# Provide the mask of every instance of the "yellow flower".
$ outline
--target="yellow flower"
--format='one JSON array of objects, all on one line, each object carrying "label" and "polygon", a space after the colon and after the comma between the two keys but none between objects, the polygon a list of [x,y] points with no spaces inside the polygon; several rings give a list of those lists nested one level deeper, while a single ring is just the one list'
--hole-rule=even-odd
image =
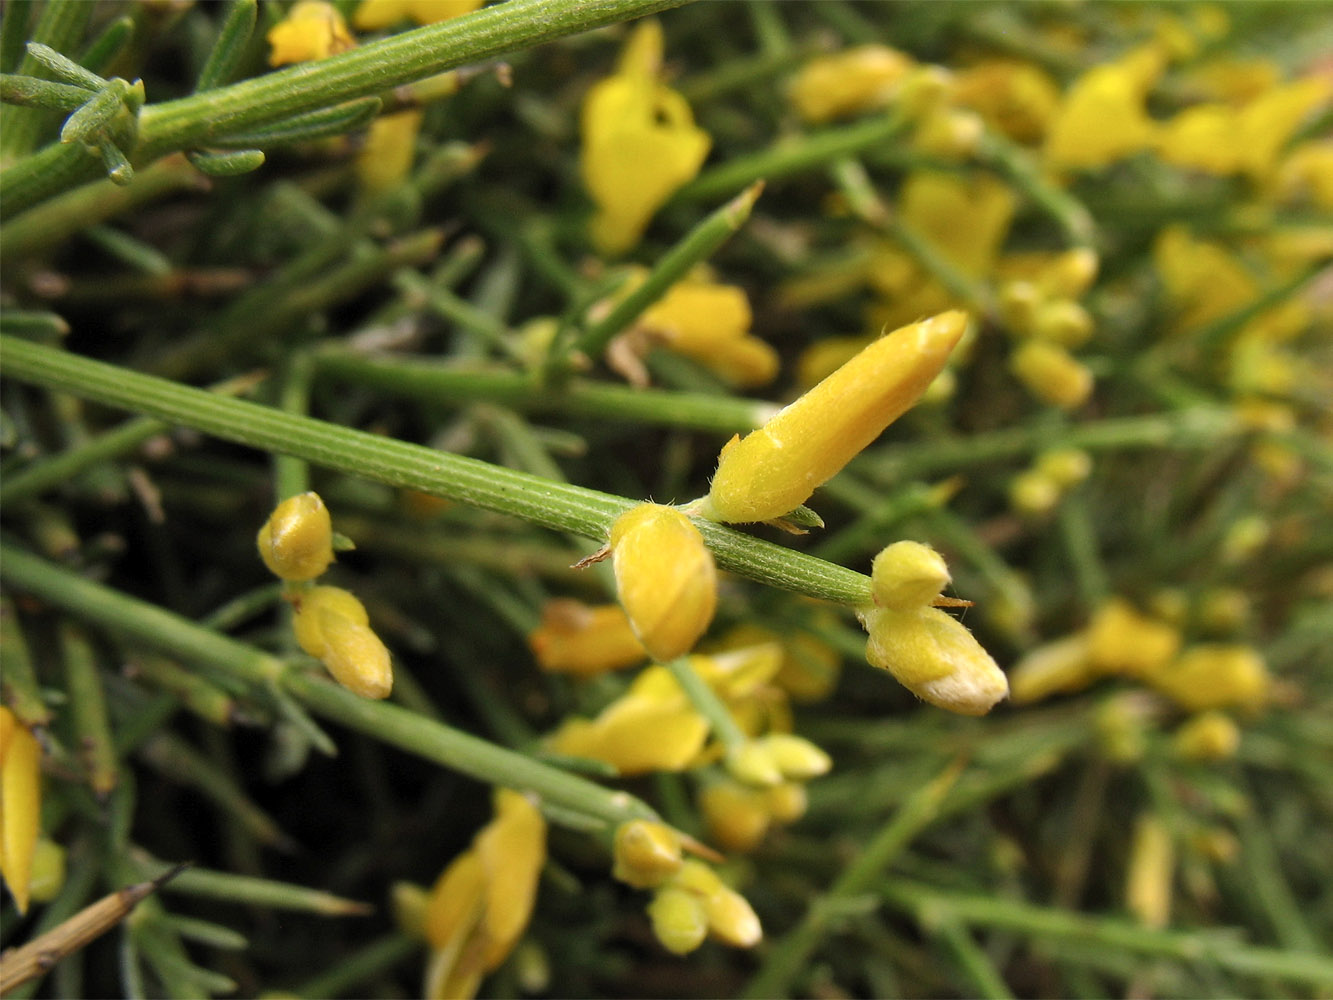
[{"label": "yellow flower", "polygon": [[797,112],[805,121],[816,124],[883,107],[891,101],[904,77],[914,65],[914,61],[902,53],[883,45],[867,44],[830,55],[813,58],[803,66],[790,85],[788,95]]},{"label": "yellow flower", "polygon": [[1085,403],[1092,393],[1094,382],[1091,372],[1060,345],[1047,340],[1027,339],[1016,348],[1010,358],[1010,367],[1014,374],[1037,399],[1065,410],[1075,409]]},{"label": "yellow flower", "polygon": [[282,500],[258,533],[257,544],[261,557],[270,571],[285,581],[308,581],[322,574],[333,561],[331,517],[321,498],[315,492],[308,492]]},{"label": "yellow flower", "polygon": [[1059,104],[1060,96],[1058,85],[1046,72],[1034,64],[1008,59],[993,59],[980,62],[958,73],[955,79],[953,97],[960,104],[979,112],[990,126],[1019,142],[1034,143],[1041,140]]},{"label": "yellow flower", "polygon": [[1155,134],[1156,124],[1148,117],[1144,105],[1147,93],[1163,67],[1163,56],[1152,46],[1131,51],[1119,60],[1093,68],[1074,81],[1065,95],[1049,126],[1044,147],[1045,162],[1056,168],[1093,168],[1107,165],[1123,157],[1147,149]]},{"label": "yellow flower", "polygon": [[1177,660],[1149,678],[1154,687],[1188,710],[1199,711],[1231,707],[1253,711],[1263,707],[1271,693],[1271,678],[1262,657],[1250,646],[1223,644],[1199,644],[1184,651]]},{"label": "yellow flower", "polygon": [[662,822],[646,820],[632,820],[617,827],[613,844],[613,877],[636,888],[654,888],[661,885],[680,870],[683,861],[681,834]]},{"label": "yellow flower", "polygon": [[1227,759],[1235,755],[1241,739],[1240,729],[1231,718],[1217,711],[1208,711],[1195,716],[1183,724],[1173,736],[1172,745],[1176,753],[1186,760],[1201,761],[1213,761]]},{"label": "yellow flower", "polygon": [[882,337],[745,438],[734,437],[722,450],[709,493],[698,503],[700,516],[723,522],[755,522],[779,518],[805,503],[817,487],[827,481],[916,401],[942,367],[966,328],[967,314],[955,310],[911,325]]},{"label": "yellow flower", "polygon": [[604,254],[620,254],[636,245],[653,214],[677,189],[697,174],[712,143],[707,133],[696,127],[688,104],[680,94],[659,82],[663,45],[660,23],[649,19],[639,24],[629,39],[615,74],[597,83],[587,94],[582,108],[580,169],[585,184],[597,208],[589,230],[594,244]]},{"label": "yellow flower", "polygon": [[392,686],[392,667],[389,651],[370,627],[367,612],[359,600],[348,591],[332,586],[318,586],[293,597],[294,611],[293,625],[300,648],[324,663],[329,672],[339,683],[363,697],[381,699],[388,697]]},{"label": "yellow flower", "polygon": [[699,532],[684,513],[672,507],[645,502],[618,517],[612,527],[609,540],[618,595],[635,632],[651,656],[660,660],[671,660],[689,651],[709,626],[716,606],[717,582],[715,563]]},{"label": "yellow flower", "polygon": [[353,23],[357,29],[364,31],[375,30],[392,27],[404,20],[410,19],[418,24],[431,24],[470,13],[480,8],[485,0],[362,0],[353,16]]},{"label": "yellow flower", "polygon": [[20,914],[26,913],[31,895],[34,857],[38,841],[41,808],[40,747],[33,733],[20,722],[7,707],[0,706],[0,872]]},{"label": "yellow flower", "polygon": [[356,44],[342,16],[333,5],[322,0],[301,0],[291,8],[286,17],[271,29],[266,36],[271,48],[269,64],[276,67],[288,64],[320,59],[352,49]]},{"label": "yellow flower", "polygon": [[498,968],[514,947],[529,922],[546,853],[546,823],[540,812],[523,794],[503,788],[495,790],[495,817],[474,839],[471,847],[447,867],[431,890],[422,915],[422,930],[432,950],[426,974],[425,996],[432,998],[473,997],[484,974]]},{"label": "yellow flower", "polygon": [[364,145],[358,153],[354,170],[363,188],[371,192],[382,192],[396,187],[406,179],[411,169],[415,152],[415,142],[423,117],[423,112],[417,109],[409,109],[392,114],[380,116],[372,123]]},{"label": "yellow flower", "polygon": [[763,643],[778,643],[782,651],[781,665],[773,679],[774,684],[797,701],[810,702],[821,700],[828,695],[837,682],[841,668],[842,658],[838,651],[812,635],[797,632],[782,634],[757,625],[746,623],[735,627],[723,637],[722,648],[738,648]]},{"label": "yellow flower", "polygon": [[710,934],[722,943],[735,947],[752,947],[762,939],[762,928],[752,908],[741,895],[725,885],[715,871],[699,861],[687,860],[676,875],[657,892],[648,909],[655,935],[674,954],[685,954],[694,950]]},{"label": "yellow flower", "polygon": [[1114,596],[1102,604],[1093,617],[1087,629],[1087,651],[1090,663],[1103,674],[1118,674],[1143,679],[1156,677],[1175,656],[1180,647],[1181,637],[1179,630],[1169,624],[1144,616],[1125,600]]},{"label": "yellow flower", "polygon": [[1333,141],[1306,141],[1296,146],[1283,160],[1275,178],[1274,185],[1276,196],[1285,201],[1296,201],[1307,200],[1324,211],[1333,211]]},{"label": "yellow flower", "polygon": [[667,668],[654,665],[642,672],[621,697],[610,704],[594,719],[570,718],[547,741],[551,749],[560,753],[603,761],[614,766],[620,774],[631,775],[657,771],[680,771],[691,765],[702,751],[710,726],[696,710]]},{"label": "yellow flower", "polygon": [[591,676],[640,663],[648,656],[623,609],[618,605],[589,606],[569,598],[549,601],[544,608],[540,626],[529,635],[528,642],[541,668],[546,671]]},{"label": "yellow flower", "polygon": [[1008,682],[994,661],[960,622],[931,605],[950,578],[943,560],[929,546],[905,540],[887,547],[872,563],[872,591],[876,605],[856,611],[869,634],[866,656],[869,664],[886,670],[917,696],[939,707],[969,715],[982,715],[1008,694]]},{"label": "yellow flower", "polygon": [[1009,673],[1012,700],[1016,704],[1028,704],[1058,693],[1069,693],[1086,687],[1100,675],[1089,659],[1087,633],[1081,632],[1039,646],[1025,654]]},{"label": "yellow flower", "polygon": [[748,300],[742,288],[699,279],[687,279],[673,285],[660,300],[643,313],[636,326],[671,350],[697,361],[735,385],[744,388],[765,384],[777,376],[778,355],[770,345],[749,333],[752,316]]}]

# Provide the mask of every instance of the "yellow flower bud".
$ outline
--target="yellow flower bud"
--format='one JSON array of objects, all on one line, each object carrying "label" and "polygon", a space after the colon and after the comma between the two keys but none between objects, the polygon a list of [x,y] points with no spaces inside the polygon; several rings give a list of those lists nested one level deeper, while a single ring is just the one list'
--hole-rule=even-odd
[{"label": "yellow flower bud", "polygon": [[1093,318],[1082,305],[1069,299],[1060,298],[1043,302],[1035,310],[1030,331],[1034,337],[1054,343],[1067,348],[1075,348],[1083,345],[1091,338],[1094,331]]},{"label": "yellow flower bud", "polygon": [[673,886],[666,886],[656,893],[648,908],[654,934],[666,949],[677,955],[688,954],[699,947],[708,934],[709,924],[703,900],[690,891]]},{"label": "yellow flower bud", "polygon": [[876,556],[872,564],[872,592],[876,606],[906,610],[929,605],[951,580],[946,563],[939,553],[929,546],[915,541],[905,540],[890,544]]},{"label": "yellow flower bud", "polygon": [[1232,757],[1238,749],[1241,737],[1240,729],[1231,718],[1217,711],[1209,711],[1195,716],[1183,724],[1175,733],[1172,741],[1173,749],[1183,759],[1196,761],[1215,761]]},{"label": "yellow flower bud", "polygon": [[1162,928],[1168,924],[1172,900],[1172,886],[1175,864],[1175,853],[1170,833],[1156,816],[1141,815],[1136,823],[1131,849],[1126,884],[1126,907],[1145,925],[1152,928]]},{"label": "yellow flower bud", "polygon": [[723,780],[709,784],[699,793],[698,804],[710,839],[725,850],[739,852],[750,852],[762,841],[770,825],[772,817],[765,794],[787,786],[779,784],[762,792],[732,780]]},{"label": "yellow flower bud", "polygon": [[1142,679],[1151,677],[1162,670],[1178,652],[1181,640],[1179,631],[1171,625],[1141,615],[1127,602],[1119,598],[1111,598],[1098,609],[1087,629],[1089,661],[1102,673],[1123,674]]},{"label": "yellow flower bud", "polygon": [[726,756],[725,765],[728,772],[739,781],[752,786],[765,787],[776,785],[782,781],[783,774],[775,760],[769,746],[763,741],[753,740],[745,743]]},{"label": "yellow flower bud", "polygon": [[887,670],[901,683],[919,697],[935,706],[967,715],[983,715],[1009,692],[1007,680],[994,661],[960,622],[936,608],[927,606],[917,609],[874,608],[864,612],[864,621],[869,632],[867,658],[871,665]]},{"label": "yellow flower bud", "polygon": [[832,768],[832,760],[826,752],[808,739],[789,733],[772,733],[758,741],[767,749],[769,757],[777,766],[783,778],[789,780],[807,780],[827,773]]},{"label": "yellow flower bud", "polygon": [[1098,675],[1088,658],[1088,645],[1086,636],[1080,633],[1039,646],[1023,656],[1010,672],[1011,697],[1015,704],[1027,704],[1043,699],[1052,694],[1077,691],[1091,683]]},{"label": "yellow flower bud", "polygon": [[353,16],[353,23],[359,30],[366,31],[393,27],[402,21],[409,18],[418,24],[430,24],[467,14],[480,8],[484,0],[362,0]]},{"label": "yellow flower bud", "polygon": [[710,625],[716,605],[717,583],[715,563],[699,532],[686,515],[672,507],[648,503],[637,506],[616,519],[609,535],[619,599],[637,636],[652,657],[668,661],[688,652]]},{"label": "yellow flower bud", "polygon": [[294,630],[301,648],[321,661],[338,682],[363,697],[382,699],[389,695],[392,685],[392,666],[389,652],[370,627],[366,609],[355,596],[340,588],[320,586],[303,593],[295,603]]},{"label": "yellow flower bud", "polygon": [[799,781],[789,781],[762,791],[764,803],[774,821],[786,824],[792,823],[798,820],[805,814],[808,804],[808,798],[805,785]]},{"label": "yellow flower bud", "polygon": [[1067,410],[1076,408],[1086,402],[1093,389],[1092,373],[1059,345],[1046,340],[1028,339],[1018,346],[1010,357],[1010,368],[1018,379],[1041,401]]},{"label": "yellow flower bud", "polygon": [[1092,468],[1092,461],[1087,452],[1076,448],[1059,448],[1047,451],[1038,456],[1035,468],[1052,480],[1063,489],[1073,487],[1087,478]]},{"label": "yellow flower bud", "polygon": [[292,7],[285,18],[271,29],[266,37],[271,47],[270,65],[274,67],[323,58],[355,48],[355,40],[349,31],[342,15],[333,5],[322,0],[302,0]]},{"label": "yellow flower bud", "polygon": [[1059,503],[1062,493],[1060,485],[1039,469],[1029,469],[1020,473],[1011,480],[1008,489],[1009,504],[1018,513],[1035,517],[1050,513]]},{"label": "yellow flower bud", "polygon": [[704,908],[710,934],[719,941],[732,947],[745,948],[752,947],[762,940],[762,927],[756,914],[746,899],[731,888],[722,887],[705,899]]},{"label": "yellow flower bud", "polygon": [[635,820],[621,824],[616,830],[613,847],[613,876],[636,888],[651,888],[659,886],[678,871],[682,863],[681,837],[674,829],[660,822],[644,820]]},{"label": "yellow flower bud", "polygon": [[807,122],[818,123],[884,106],[891,100],[898,85],[914,64],[911,58],[887,46],[868,44],[830,55],[812,59],[803,66],[789,87],[789,96],[799,115]]},{"label": "yellow flower bud", "polygon": [[363,188],[370,192],[382,192],[397,187],[409,176],[415,155],[415,143],[423,118],[423,112],[417,108],[378,117],[372,122],[365,143],[358,153],[354,167],[357,178]]},{"label": "yellow flower bud", "polygon": [[915,402],[939,372],[968,325],[965,312],[953,311],[901,328],[876,341],[745,438],[734,437],[722,450],[709,493],[700,504],[700,515],[725,522],[750,522],[777,519],[805,503],[816,489],[834,475]]},{"label": "yellow flower bud", "polygon": [[1184,708],[1195,711],[1229,707],[1256,710],[1265,704],[1271,692],[1271,678],[1263,660],[1255,650],[1248,646],[1223,644],[1200,644],[1187,649],[1174,663],[1149,678],[1153,685]]},{"label": "yellow flower bud", "polygon": [[589,606],[570,599],[557,599],[547,603],[543,610],[541,625],[529,635],[528,642],[542,670],[587,677],[633,665],[646,659],[647,653],[637,637],[623,609],[618,605]]},{"label": "yellow flower bud", "polygon": [[285,581],[308,581],[322,574],[333,561],[331,517],[321,498],[313,491],[285,499],[276,507],[258,534],[257,545],[262,559],[271,572]]},{"label": "yellow flower bud", "polygon": [[1146,112],[1144,105],[1147,92],[1161,72],[1163,58],[1149,47],[1133,51],[1117,61],[1096,66],[1074,81],[1064,96],[1049,125],[1044,148],[1045,159],[1051,167],[1091,168],[1103,166],[1148,147],[1156,133],[1156,125]]},{"label": "yellow flower bud", "polygon": [[0,872],[20,914],[26,912],[32,893],[34,858],[39,836],[41,807],[40,746],[31,731],[19,721],[7,707],[0,706]]}]

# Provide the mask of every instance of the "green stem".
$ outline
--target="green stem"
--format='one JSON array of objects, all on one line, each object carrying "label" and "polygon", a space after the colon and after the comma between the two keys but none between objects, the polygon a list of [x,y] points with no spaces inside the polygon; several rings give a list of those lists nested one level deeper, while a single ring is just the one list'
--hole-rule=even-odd
[{"label": "green stem", "polygon": [[977,996],[993,1000],[1013,1000],[1014,995],[987,954],[977,943],[966,928],[954,921],[944,921],[934,928],[955,961],[958,968],[968,979]]},{"label": "green stem", "polygon": [[3,702],[20,722],[29,728],[47,726],[51,720],[52,713],[45,703],[33,667],[28,645],[19,622],[13,602],[5,595],[0,595],[0,660],[4,666],[0,689],[3,693]]},{"label": "green stem", "polygon": [[[541,478],[459,456],[229,398],[15,338],[0,336],[0,362],[6,375],[116,407],[135,410],[257,449],[300,456],[315,464],[386,484],[419,490],[598,540],[605,540],[614,518],[636,504],[632,500]],[[869,577],[715,524],[698,524],[720,567],[776,587],[854,606],[870,602]]]},{"label": "green stem", "polygon": [[852,898],[868,891],[914,838],[938,818],[941,804],[959,776],[961,765],[954,762],[933,780],[917,789],[879,830],[868,844],[843,870],[824,896],[812,902],[798,925],[782,939],[773,943],[761,968],[746,986],[743,996],[751,998],[786,996],[793,980],[805,966],[829,927],[830,919]]},{"label": "green stem", "polygon": [[364,995],[366,985],[374,978],[402,963],[406,959],[422,950],[422,942],[401,933],[389,933],[336,960],[330,968],[292,990],[291,995],[312,1000],[318,1000],[345,995]]},{"label": "green stem", "polygon": [[[465,16],[406,32],[323,59],[292,66],[231,85],[171,101],[146,106],[140,111],[138,162],[142,165],[164,154],[208,144],[209,140],[356,98],[373,95],[465,64],[478,63],[572,34],[679,6],[683,0],[509,0]],[[82,180],[94,177],[101,168],[97,160],[78,149],[57,144],[0,172],[3,216],[24,210]],[[89,4],[73,2],[66,6],[85,9]]]},{"label": "green stem", "polygon": [[1111,590],[1108,575],[1099,550],[1099,543],[1086,496],[1077,491],[1061,500],[1058,516],[1058,524],[1073,573],[1078,593],[1084,607],[1089,609],[1098,606]]},{"label": "green stem", "polygon": [[977,150],[977,157],[993,168],[1055,221],[1072,247],[1096,247],[1097,241],[1096,224],[1090,212],[1078,199],[1054,184],[1039,170],[1031,155],[1007,138],[987,129]]},{"label": "green stem", "polygon": [[695,709],[708,723],[713,733],[722,744],[727,754],[733,753],[750,741],[719,696],[695,671],[687,655],[672,660],[665,664]]},{"label": "green stem", "polygon": [[[277,404],[285,412],[301,415],[308,413],[314,370],[313,359],[309,351],[294,351],[289,356]],[[309,467],[307,462],[300,458],[286,455],[275,455],[274,460],[274,486],[275,500],[279,502],[307,491],[309,487]]]},{"label": "green stem", "polygon": [[845,156],[853,155],[900,137],[911,123],[896,112],[870,117],[854,124],[813,132],[795,139],[783,140],[766,150],[753,154],[731,158],[727,162],[702,173],[673,196],[672,202],[707,201],[725,196],[758,180],[772,181],[817,169]]},{"label": "green stem", "polygon": [[484,401],[501,404],[524,412],[551,413],[596,419],[627,420],[728,434],[748,432],[759,426],[778,409],[775,404],[734,397],[635,388],[589,380],[572,379],[556,387],[540,387],[531,376],[499,368],[464,367],[429,357],[402,355],[367,357],[338,346],[319,349],[315,360],[321,375],[432,404],[456,404]]},{"label": "green stem", "polygon": [[99,799],[104,799],[116,787],[119,769],[112,737],[104,690],[93,649],[81,630],[70,623],[61,630],[61,649],[65,672],[66,688],[80,760],[86,769],[89,786]]},{"label": "green stem", "polygon": [[762,181],[750,184],[740,193],[709,215],[668,251],[660,257],[645,280],[615,304],[603,318],[587,328],[577,342],[576,347],[586,358],[599,358],[613,338],[627,327],[698,263],[706,259],[743,226],[763,188]]},{"label": "green stem", "polygon": [[1085,913],[1045,908],[1008,899],[943,891],[921,883],[896,878],[882,887],[883,896],[889,903],[917,914],[923,922],[951,918],[973,925],[996,927],[1038,937],[1193,963],[1204,962],[1239,973],[1271,976],[1311,984],[1333,985],[1333,959],[1321,953],[1287,951],[1251,946],[1238,942],[1233,935],[1154,930],[1119,920],[1093,917]]}]

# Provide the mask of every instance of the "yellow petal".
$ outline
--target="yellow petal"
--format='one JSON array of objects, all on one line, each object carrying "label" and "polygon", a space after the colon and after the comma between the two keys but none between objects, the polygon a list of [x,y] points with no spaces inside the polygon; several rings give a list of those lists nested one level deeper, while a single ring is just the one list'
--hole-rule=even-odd
[{"label": "yellow petal", "polygon": [[877,340],[758,429],[724,448],[701,514],[712,519],[729,522],[765,521],[783,516],[799,506],[913,404],[939,372],[967,326],[967,314],[953,311],[907,326]]},{"label": "yellow petal", "polygon": [[875,607],[865,615],[868,629],[867,659],[873,665],[889,671],[897,680],[923,700],[942,708],[967,715],[983,715],[1008,694],[1008,682],[994,661],[965,627],[955,619],[932,606],[909,611]]},{"label": "yellow petal", "polygon": [[409,109],[392,114],[380,116],[372,123],[364,145],[358,153],[355,163],[355,172],[363,188],[370,192],[382,192],[396,187],[406,179],[410,172],[415,154],[415,143],[423,118],[423,112],[418,109]]},{"label": "yellow petal", "polygon": [[16,721],[7,708],[0,708],[8,738],[3,741],[3,756],[0,760],[0,871],[20,913],[25,913],[29,904],[33,863],[40,827],[41,790],[40,785],[40,746],[31,732]]},{"label": "yellow petal", "polygon": [[567,673],[579,676],[592,676],[643,662],[648,655],[635,634],[625,611],[618,605],[588,606],[572,599],[552,600],[544,607],[541,625],[529,635],[528,641],[541,669],[551,672]]},{"label": "yellow petal", "polygon": [[620,516],[612,526],[610,539],[618,596],[638,637],[650,654],[660,660],[670,660],[689,651],[710,624],[716,606],[717,582],[714,561],[699,532],[686,515],[673,508],[655,504],[642,504]]},{"label": "yellow petal", "polygon": [[872,592],[876,605],[906,610],[929,605],[951,580],[945,560],[930,546],[915,541],[905,540],[887,546],[872,561]]},{"label": "yellow petal", "polygon": [[546,858],[546,822],[540,811],[522,794],[506,789],[496,791],[496,817],[476,838],[475,849],[485,873],[485,907],[482,926],[485,944],[482,954],[483,966],[488,971],[497,968],[513,948],[529,922],[535,901],[540,873]]},{"label": "yellow petal", "polygon": [[808,122],[819,123],[884,106],[890,101],[897,87],[915,63],[911,58],[887,46],[868,44],[830,55],[811,59],[802,68],[789,87],[789,96],[799,115]]},{"label": "yellow petal", "polygon": [[294,602],[293,629],[300,647],[311,656],[322,659],[327,649],[327,641],[323,635],[322,612],[328,611],[355,624],[366,626],[369,622],[368,614],[362,603],[354,595],[342,588],[330,586],[318,586],[302,592]]},{"label": "yellow petal", "polygon": [[362,697],[377,699],[388,698],[392,687],[392,666],[389,651],[371,628],[326,608],[320,608],[319,613],[319,629],[325,645],[324,654],[320,658],[331,675],[342,685]]},{"label": "yellow petal", "polygon": [[329,3],[319,0],[302,0],[291,8],[287,16],[270,30],[266,37],[271,46],[270,65],[276,66],[318,59],[350,50],[356,44],[341,14]]}]

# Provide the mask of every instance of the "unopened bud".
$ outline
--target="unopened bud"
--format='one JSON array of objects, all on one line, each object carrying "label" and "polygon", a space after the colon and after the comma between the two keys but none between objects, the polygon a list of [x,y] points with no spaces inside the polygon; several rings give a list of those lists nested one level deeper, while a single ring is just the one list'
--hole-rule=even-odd
[{"label": "unopened bud", "polygon": [[918,542],[904,540],[889,545],[876,556],[872,564],[872,593],[877,606],[903,610],[927,606],[951,580],[945,560],[931,547]]},{"label": "unopened bud", "polygon": [[673,886],[667,886],[657,892],[647,908],[654,934],[666,949],[677,955],[687,954],[698,948],[708,934],[709,924],[703,900],[695,894],[687,890]]},{"label": "unopened bud", "polygon": [[1060,346],[1049,341],[1030,339],[1019,345],[1011,356],[1010,365],[1013,372],[1038,399],[1062,409],[1073,409],[1085,403],[1093,389],[1092,373]]},{"label": "unopened bud", "polygon": [[261,557],[271,572],[285,581],[307,581],[323,573],[334,559],[331,518],[321,498],[315,492],[308,492],[284,500],[275,509],[258,534],[257,543]]},{"label": "unopened bud", "polygon": [[764,737],[761,741],[767,748],[771,759],[777,766],[784,778],[790,780],[805,780],[828,773],[833,763],[827,753],[808,739],[788,733],[775,733]]},{"label": "unopened bud", "polygon": [[645,820],[635,820],[621,824],[616,831],[613,848],[614,865],[613,872],[614,877],[636,888],[652,888],[660,885],[680,869],[682,862],[681,839],[677,832],[663,823]]}]

